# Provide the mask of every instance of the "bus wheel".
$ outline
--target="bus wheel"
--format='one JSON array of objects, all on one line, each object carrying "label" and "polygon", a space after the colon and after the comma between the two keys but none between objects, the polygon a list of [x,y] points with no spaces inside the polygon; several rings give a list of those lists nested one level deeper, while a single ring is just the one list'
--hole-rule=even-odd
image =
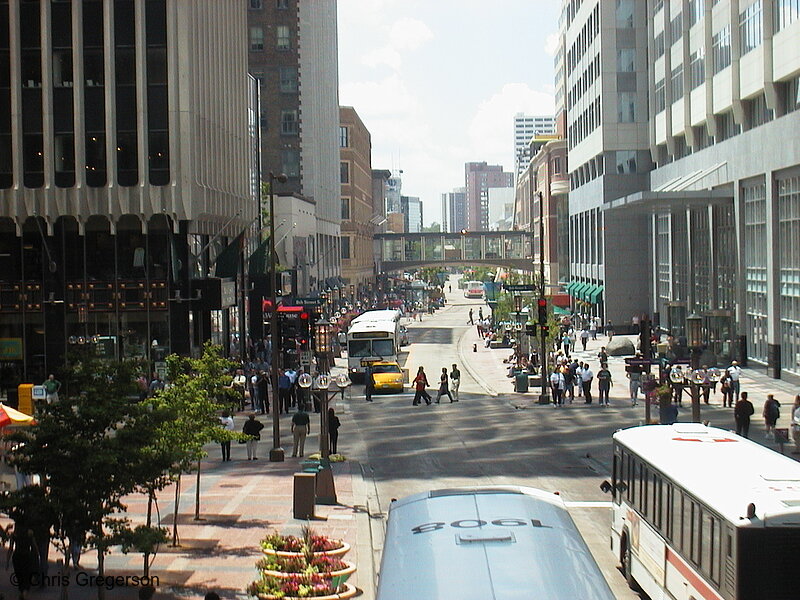
[{"label": "bus wheel", "polygon": [[632,574],[631,557],[631,550],[628,541],[627,535],[623,535],[622,537],[620,553],[620,558],[621,568],[628,584],[629,588],[637,592],[639,588]]}]

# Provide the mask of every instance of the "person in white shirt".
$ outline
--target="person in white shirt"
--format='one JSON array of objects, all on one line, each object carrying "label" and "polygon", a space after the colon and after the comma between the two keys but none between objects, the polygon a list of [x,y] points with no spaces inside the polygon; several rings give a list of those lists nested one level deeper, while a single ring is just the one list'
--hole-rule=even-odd
[{"label": "person in white shirt", "polygon": [[740,383],[739,381],[741,373],[741,368],[738,366],[738,362],[734,360],[731,364],[726,370],[728,374],[730,381],[731,389],[736,401],[738,401],[740,396]]},{"label": "person in white shirt", "polygon": [[597,325],[596,318],[592,318],[589,325],[589,333],[591,336],[592,341],[597,339]]},{"label": "person in white shirt", "polygon": [[580,338],[582,346],[582,350],[585,351],[586,349],[587,343],[589,339],[590,333],[588,329],[585,328],[581,330],[580,334]]},{"label": "person in white shirt", "polygon": [[[227,431],[234,431],[234,423],[233,419],[228,411],[225,411],[220,418],[220,423],[223,429]],[[229,440],[221,442],[222,456],[222,461],[226,462],[231,460],[230,455],[230,448],[231,442]]]},{"label": "person in white shirt", "polygon": [[594,375],[590,368],[588,363],[585,363],[583,367],[580,372],[580,376],[582,381],[583,394],[585,399],[585,404],[592,404],[592,399],[591,386]]},{"label": "person in white shirt", "polygon": [[553,394],[553,406],[557,408],[559,406],[563,404],[563,397],[565,385],[565,378],[558,368],[550,375],[550,381]]}]

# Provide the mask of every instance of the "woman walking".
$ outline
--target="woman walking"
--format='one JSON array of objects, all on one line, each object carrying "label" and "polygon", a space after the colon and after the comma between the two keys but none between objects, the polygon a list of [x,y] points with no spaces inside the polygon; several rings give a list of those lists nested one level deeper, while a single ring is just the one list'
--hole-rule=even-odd
[{"label": "woman walking", "polygon": [[780,416],[780,403],[774,398],[773,394],[768,394],[764,405],[762,414],[765,420],[766,433],[765,437],[770,438],[774,438],[774,435],[776,423]]},{"label": "woman walking", "polygon": [[440,377],[440,384],[437,395],[436,403],[440,403],[440,399],[443,395],[447,395],[451,403],[455,402],[449,390],[449,385],[447,369],[442,367],[442,373]]},{"label": "woman walking", "polygon": [[341,425],[338,417],[336,416],[333,408],[328,408],[328,422],[329,444],[329,454],[337,454],[338,436],[338,431]]},{"label": "woman walking", "polygon": [[431,396],[426,392],[426,388],[429,384],[423,367],[421,365],[413,382],[415,386],[415,395],[411,405],[415,406],[421,403],[421,399],[425,399],[427,405],[431,404]]}]

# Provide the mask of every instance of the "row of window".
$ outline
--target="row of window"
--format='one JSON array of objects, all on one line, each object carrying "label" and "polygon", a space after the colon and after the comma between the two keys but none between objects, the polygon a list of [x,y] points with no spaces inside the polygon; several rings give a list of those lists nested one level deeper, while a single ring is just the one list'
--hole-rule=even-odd
[{"label": "row of window", "polygon": [[777,32],[787,27],[792,23],[800,18],[800,0],[773,0],[774,12],[774,18],[773,25],[776,32]]},{"label": "row of window", "polygon": [[584,164],[579,166],[569,174],[570,184],[570,189],[573,190],[604,174],[604,159],[602,154],[598,154]]},{"label": "row of window", "polygon": [[[255,10],[264,8],[264,0],[249,0],[249,8]],[[289,0],[275,0],[275,8],[284,10],[289,8]]]},{"label": "row of window", "polygon": [[594,81],[598,79],[600,75],[600,56],[598,52],[590,63],[586,67],[581,75],[572,87],[567,97],[568,109],[572,108],[590,87]]},{"label": "row of window", "polygon": [[584,139],[601,124],[601,104],[599,96],[578,116],[568,130],[568,136],[569,148],[573,148]]},{"label": "row of window", "polygon": [[[291,66],[279,66],[278,71],[279,91],[282,93],[297,93],[299,88],[298,85],[298,71],[297,67]],[[258,81],[259,85],[263,87],[266,82],[264,71],[255,71],[251,74]]]},{"label": "row of window", "polygon": [[573,71],[577,66],[583,56],[599,33],[600,22],[599,13],[599,5],[596,5],[592,11],[573,44],[567,53],[567,63],[568,71]]},{"label": "row of window", "polygon": [[722,565],[726,559],[732,559],[733,547],[732,531],[720,517],[631,452],[619,451],[615,455],[615,464],[617,499],[630,505],[678,551],[719,589],[721,581]]},{"label": "row of window", "polygon": [[[276,50],[288,50],[292,48],[291,28],[286,25],[279,25],[275,27],[276,33]],[[265,32],[263,27],[257,26],[250,26],[249,47],[251,51],[263,51],[265,48]]]}]

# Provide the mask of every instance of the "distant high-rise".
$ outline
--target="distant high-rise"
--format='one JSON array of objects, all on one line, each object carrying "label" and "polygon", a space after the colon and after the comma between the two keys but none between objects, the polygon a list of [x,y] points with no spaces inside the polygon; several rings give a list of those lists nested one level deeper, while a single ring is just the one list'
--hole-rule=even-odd
[{"label": "distant high-rise", "polygon": [[514,117],[514,145],[515,167],[514,173],[518,177],[527,166],[531,158],[529,144],[532,138],[536,135],[548,135],[556,133],[556,118],[552,115],[529,115],[522,113],[517,113]]},{"label": "distant high-rise", "polygon": [[386,186],[386,213],[397,213],[401,212],[401,197],[402,183],[401,172],[395,174],[394,172],[387,181]]},{"label": "distant high-rise", "polygon": [[442,194],[442,232],[459,232],[467,227],[466,213],[467,214],[466,188],[462,187],[453,189],[453,191]]},{"label": "distant high-rise", "polygon": [[489,165],[485,162],[471,162],[465,164],[466,200],[467,213],[466,218],[466,229],[473,231],[487,231],[489,227],[489,201],[488,192],[489,188],[504,187],[514,187],[514,173],[503,172],[503,167],[499,165]]},{"label": "distant high-rise", "polygon": [[405,232],[410,233],[418,233],[422,231],[422,220],[423,216],[422,209],[422,201],[417,197],[401,196],[401,211],[404,215],[404,224]]}]

